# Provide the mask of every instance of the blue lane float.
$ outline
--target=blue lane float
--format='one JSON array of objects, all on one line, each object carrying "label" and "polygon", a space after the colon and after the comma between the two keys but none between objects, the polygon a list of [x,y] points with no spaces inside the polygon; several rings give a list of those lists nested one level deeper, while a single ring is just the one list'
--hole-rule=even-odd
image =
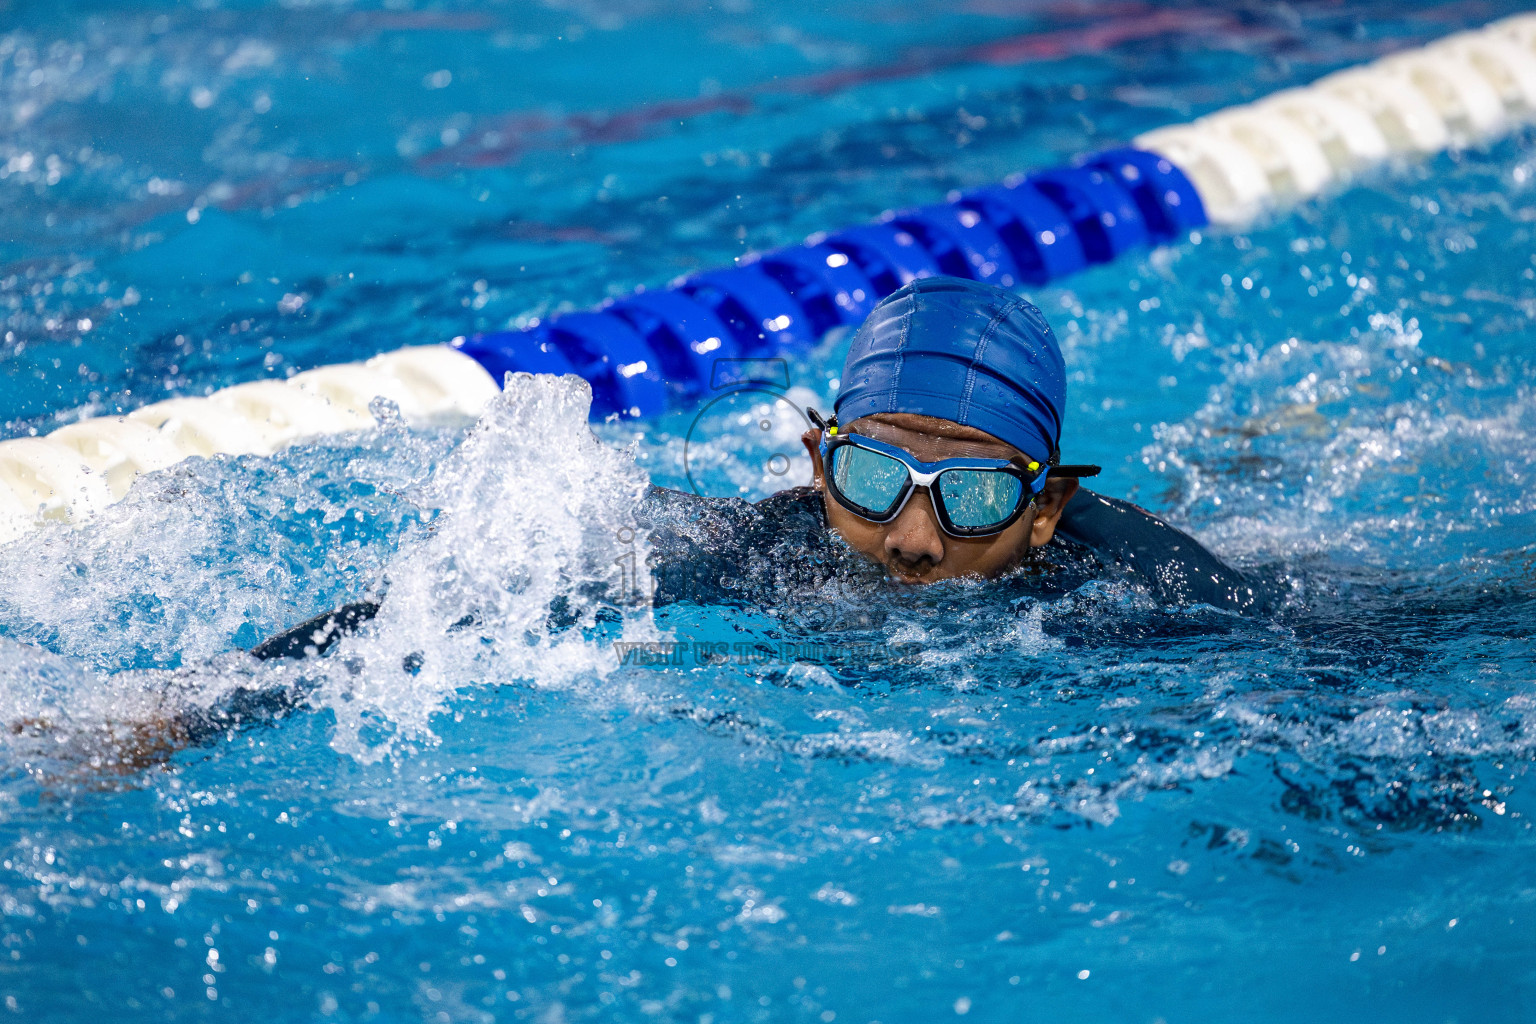
[{"label": "blue lane float", "polygon": [[1131,148],[1120,148],[1101,152],[1091,159],[1088,165],[1113,175],[1129,193],[1139,209],[1144,223],[1153,241],[1159,243],[1169,242],[1209,222],[1199,194],[1187,176],[1163,156]]},{"label": "blue lane float", "polygon": [[609,307],[609,311],[628,322],[658,356],[662,374],[682,401],[691,401],[708,388],[713,365],[719,358],[740,356],[739,331],[734,329],[713,310],[679,291],[660,290],[638,293]]},{"label": "blue lane float", "polygon": [[1030,182],[1065,212],[1082,244],[1085,255],[1090,263],[1109,262],[1132,249],[1147,245],[1151,240],[1141,213],[1131,196],[1115,178],[1096,168],[1085,166],[1041,172],[1030,177]]},{"label": "blue lane float", "polygon": [[920,277],[939,276],[943,272],[929,252],[918,244],[912,235],[888,223],[852,227],[832,235],[814,235],[807,242],[813,244],[823,240],[828,247],[853,261],[860,267],[881,296],[889,294],[900,288],[904,282]]},{"label": "blue lane float", "polygon": [[818,339],[804,311],[784,287],[760,267],[751,264],[708,272],[684,280],[673,288],[713,311],[733,328],[738,346],[747,354],[755,356],[797,352],[809,349]]},{"label": "blue lane float", "polygon": [[1199,194],[1183,171],[1160,155],[1129,147],[1095,153],[1073,165],[1017,176],[1001,184],[952,193],[946,202],[888,213],[875,223],[811,236],[804,244],[745,257],[737,267],[690,275],[661,290],[642,291],[597,310],[562,315],[528,329],[478,334],[452,342],[500,381],[507,372],[576,373],[592,383],[592,416],[648,417],[694,402],[712,386],[712,368],[722,358],[792,356],[809,350],[828,330],[859,324],[878,301],[912,279],[946,274],[1010,287],[1041,285],[1139,248],[1171,241],[1208,222]]},{"label": "blue lane float", "polygon": [[1067,213],[1029,181],[1021,179],[1008,184],[987,187],[959,194],[954,201],[987,219],[1011,250],[1023,283],[1040,284],[1082,270],[1088,262],[1083,246]]}]

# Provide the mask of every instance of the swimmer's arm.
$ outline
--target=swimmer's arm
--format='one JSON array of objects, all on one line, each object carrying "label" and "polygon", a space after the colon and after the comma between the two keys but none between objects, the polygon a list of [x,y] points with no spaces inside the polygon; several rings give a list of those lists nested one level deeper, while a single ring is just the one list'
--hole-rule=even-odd
[{"label": "swimmer's arm", "polygon": [[[141,718],[102,722],[96,729],[58,731],[55,722],[37,716],[9,723],[11,735],[38,740],[47,738],[49,749],[63,760],[91,766],[91,774],[101,770],[116,774],[130,774],[167,763],[181,750],[213,743],[244,727],[276,721],[306,705],[314,684],[301,678],[284,685],[259,687],[237,686],[208,707],[188,700],[182,707],[174,686],[167,689],[162,706]],[[379,611],[378,602],[364,600],[330,611],[270,638],[248,652],[258,660],[297,659],[325,653],[344,637],[356,631]]]},{"label": "swimmer's arm", "polygon": [[[71,760],[91,767],[91,775],[103,770],[117,774],[130,774],[168,763],[179,751],[216,742],[234,732],[255,725],[270,724],[307,705],[315,682],[296,677],[286,684],[274,686],[237,686],[208,707],[189,701],[182,706],[175,688],[168,688],[161,708],[138,719],[105,722],[93,730],[72,730],[59,734],[55,723],[43,718],[28,718],[9,724],[9,733],[24,739],[47,740],[50,752],[67,762]],[[376,615],[380,607],[378,601],[364,600],[338,607],[270,638],[248,652],[259,660],[297,659],[324,654],[344,637],[356,632]]]},{"label": "swimmer's arm", "polygon": [[250,654],[260,660],[281,659],[295,659],[324,654],[341,639],[352,634],[375,617],[381,607],[378,601],[363,600],[347,604],[318,616],[271,637],[251,650]]},{"label": "swimmer's arm", "polygon": [[1068,540],[1078,542],[1114,559],[1146,579],[1161,599],[1185,603],[1202,603],[1233,610],[1249,609],[1259,603],[1259,596],[1252,583],[1185,533],[1131,503],[1080,489],[1067,505],[1056,532]]},{"label": "swimmer's arm", "polygon": [[[375,618],[381,607],[379,600],[363,599],[324,613],[269,638],[247,652],[259,660],[286,659],[302,659],[326,654],[341,640],[356,633],[366,624]],[[472,613],[463,616],[449,627],[450,631],[472,626],[480,620]]]},{"label": "swimmer's arm", "polygon": [[[165,722],[154,723],[164,748],[155,750],[166,757],[182,748],[205,745],[247,725],[273,721],[306,705],[313,683],[301,680],[289,686],[266,688],[237,687],[212,707],[189,707],[178,712]],[[343,638],[356,632],[379,612],[379,601],[363,600],[341,606],[273,636],[249,651],[258,660],[299,659],[325,654]]]},{"label": "swimmer's arm", "polygon": [[[315,683],[299,678],[287,685],[261,688],[238,686],[210,707],[188,706],[163,721],[152,722],[146,732],[158,736],[158,746],[140,745],[136,761],[165,760],[178,750],[213,743],[240,729],[259,724],[269,724],[294,711],[306,707]],[[378,601],[366,599],[341,606],[273,636],[248,652],[259,660],[300,659],[323,654],[375,617],[381,607]]]}]

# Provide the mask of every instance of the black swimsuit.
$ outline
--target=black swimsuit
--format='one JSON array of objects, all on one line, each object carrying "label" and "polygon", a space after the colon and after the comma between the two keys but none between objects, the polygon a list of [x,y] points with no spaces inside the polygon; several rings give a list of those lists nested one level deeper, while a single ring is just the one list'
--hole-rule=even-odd
[{"label": "black swimsuit", "polygon": [[[884,571],[848,548],[827,525],[821,493],[807,486],[783,491],[754,504],[737,498],[710,498],[652,486],[637,516],[637,524],[649,532],[653,604],[691,602],[702,605],[772,606],[812,599],[831,580],[879,582]],[[1066,508],[1053,539],[1026,565],[1028,589],[1043,596],[1068,592],[1090,579],[1117,572],[1149,590],[1161,603],[1204,604],[1230,610],[1252,609],[1259,599],[1252,584],[1187,535],[1132,504],[1080,489]],[[322,653],[374,617],[380,604],[367,599],[341,607],[273,637],[251,651],[258,659],[293,658]]]}]

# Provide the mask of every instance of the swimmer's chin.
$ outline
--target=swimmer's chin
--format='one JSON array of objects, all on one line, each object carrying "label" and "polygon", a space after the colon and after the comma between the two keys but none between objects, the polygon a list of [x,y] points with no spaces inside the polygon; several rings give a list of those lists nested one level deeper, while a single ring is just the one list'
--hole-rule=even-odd
[{"label": "swimmer's chin", "polygon": [[950,580],[967,580],[983,582],[987,580],[1000,579],[1016,571],[1020,567],[1019,563],[1009,565],[1002,570],[992,573],[984,573],[979,571],[957,572],[949,570],[942,566],[931,566],[922,570],[914,570],[895,563],[882,563],[889,581],[904,586],[918,586],[932,584]]}]

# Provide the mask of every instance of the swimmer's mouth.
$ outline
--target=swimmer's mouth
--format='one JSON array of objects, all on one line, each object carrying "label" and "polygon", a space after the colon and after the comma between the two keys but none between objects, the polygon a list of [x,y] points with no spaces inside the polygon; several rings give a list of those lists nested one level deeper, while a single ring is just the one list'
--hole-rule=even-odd
[{"label": "swimmer's mouth", "polygon": [[911,569],[895,563],[886,563],[888,577],[894,582],[904,585],[918,585],[932,582],[937,578],[935,574],[937,569],[937,565],[931,565],[919,570]]}]

